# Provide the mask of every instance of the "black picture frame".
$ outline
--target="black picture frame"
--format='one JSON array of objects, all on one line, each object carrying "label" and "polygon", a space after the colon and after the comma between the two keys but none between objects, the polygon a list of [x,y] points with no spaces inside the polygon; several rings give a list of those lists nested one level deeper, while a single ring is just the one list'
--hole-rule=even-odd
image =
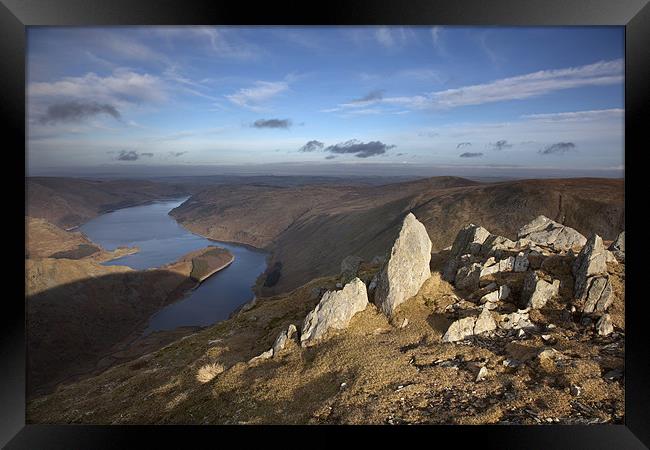
[{"label": "black picture frame", "polygon": [[[298,427],[297,432],[321,434],[323,444],[342,433],[366,431],[385,442],[406,443],[404,433],[419,434],[427,445],[441,445],[450,439],[457,445],[479,445],[483,448],[518,448],[535,449],[568,448],[611,449],[644,448],[650,445],[649,413],[650,397],[647,381],[650,377],[650,365],[646,347],[644,303],[648,301],[642,294],[643,243],[637,240],[642,235],[644,207],[630,208],[629,204],[645,193],[642,157],[650,106],[648,87],[650,76],[650,7],[647,0],[470,0],[370,0],[286,3],[221,2],[194,0],[0,0],[0,111],[5,127],[5,186],[18,185],[25,172],[25,153],[21,159],[19,148],[25,147],[25,27],[37,25],[62,26],[208,24],[293,25],[479,25],[502,26],[559,25],[618,25],[626,28],[625,129],[625,154],[626,234],[632,238],[626,257],[626,342],[625,398],[626,412],[625,425],[559,426],[448,426],[399,428],[375,427]],[[131,448],[144,441],[149,448],[189,446],[194,439],[201,438],[214,445],[226,443],[224,432],[246,441],[254,436],[286,445],[300,445],[292,429],[289,441],[278,435],[289,430],[285,427],[94,426],[49,425],[25,425],[25,346],[24,301],[20,300],[20,280],[24,275],[14,257],[20,258],[20,235],[24,235],[24,222],[19,209],[25,206],[11,188],[6,194],[16,202],[8,214],[15,228],[6,234],[4,245],[14,252],[7,265],[0,347],[0,444],[12,449]]]}]

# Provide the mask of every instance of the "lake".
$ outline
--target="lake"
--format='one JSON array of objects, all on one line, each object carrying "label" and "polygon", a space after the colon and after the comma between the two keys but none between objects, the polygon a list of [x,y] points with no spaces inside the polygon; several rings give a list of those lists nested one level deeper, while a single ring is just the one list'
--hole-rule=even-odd
[{"label": "lake", "polygon": [[215,245],[228,249],[236,258],[229,266],[201,283],[199,287],[189,293],[182,299],[165,307],[151,317],[145,334],[155,331],[168,330],[183,326],[207,326],[228,318],[233,311],[254,297],[252,288],[257,278],[266,268],[266,253],[245,246],[209,240],[190,232],[178,224],[168,213],[187,199],[186,198],[154,202],[150,204],[117,210],[100,216],[86,223],[79,228],[90,239],[107,250],[113,250],[120,246],[137,246],[141,250],[137,253],[103,263],[107,265],[122,265],[141,270],[158,267],[175,261],[185,254],[210,245]]}]

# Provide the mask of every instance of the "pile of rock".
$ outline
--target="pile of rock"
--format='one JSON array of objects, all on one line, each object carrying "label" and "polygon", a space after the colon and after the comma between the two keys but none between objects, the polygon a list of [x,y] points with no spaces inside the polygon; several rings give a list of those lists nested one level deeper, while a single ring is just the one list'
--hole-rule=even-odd
[{"label": "pile of rock", "polygon": [[604,315],[614,298],[607,270],[607,262],[624,261],[624,231],[610,247],[611,251],[605,249],[601,238],[594,234],[589,240],[577,231],[543,216],[539,216],[519,229],[516,241],[491,233],[481,226],[470,224],[459,231],[449,251],[449,258],[444,266],[442,276],[459,290],[469,293],[468,298],[476,298],[483,309],[478,317],[466,317],[452,323],[443,338],[444,342],[454,342],[479,333],[474,329],[479,317],[487,318],[487,310],[497,310],[502,300],[512,299],[511,287],[506,284],[498,285],[490,279],[501,273],[521,274],[522,279],[514,275],[506,280],[521,280],[522,286],[515,298],[515,306],[522,308],[512,313],[500,315],[495,328],[507,330],[522,330],[535,327],[528,317],[529,310],[543,308],[551,298],[558,298],[561,284],[559,279],[555,279],[541,268],[545,259],[552,255],[572,256],[579,252],[572,266],[575,300],[582,305],[581,310],[583,314],[595,315],[598,320],[597,331],[603,335],[611,333],[611,319]]}]

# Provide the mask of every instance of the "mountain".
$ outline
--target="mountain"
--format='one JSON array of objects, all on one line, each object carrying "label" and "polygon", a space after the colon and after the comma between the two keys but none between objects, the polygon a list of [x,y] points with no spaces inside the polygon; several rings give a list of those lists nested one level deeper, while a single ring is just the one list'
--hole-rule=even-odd
[{"label": "mountain", "polygon": [[514,239],[518,226],[540,215],[544,215],[588,235],[595,232],[612,241],[624,227],[624,180],[589,178],[529,180],[482,183],[456,177],[436,177],[427,179],[376,186],[300,186],[296,187],[236,185],[208,187],[169,213],[180,223],[191,231],[215,240],[239,242],[266,249],[272,253],[266,280],[261,280],[259,290],[262,295],[272,295],[290,291],[316,277],[337,273],[341,262],[347,255],[357,255],[368,260],[387,251],[397,232],[398,218],[410,210],[425,224],[435,252],[449,246],[460,228],[470,222],[479,223],[496,233]]}]

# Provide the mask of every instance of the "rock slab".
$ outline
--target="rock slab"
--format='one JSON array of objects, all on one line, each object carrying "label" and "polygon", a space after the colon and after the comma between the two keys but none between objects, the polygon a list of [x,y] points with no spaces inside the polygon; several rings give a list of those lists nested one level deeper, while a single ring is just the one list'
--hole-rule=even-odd
[{"label": "rock slab", "polygon": [[396,307],[412,296],[416,295],[423,283],[431,276],[430,267],[431,252],[432,244],[425,227],[413,214],[409,213],[405,218],[398,236],[385,263],[379,273],[375,295],[375,303],[388,317],[392,316]]}]

